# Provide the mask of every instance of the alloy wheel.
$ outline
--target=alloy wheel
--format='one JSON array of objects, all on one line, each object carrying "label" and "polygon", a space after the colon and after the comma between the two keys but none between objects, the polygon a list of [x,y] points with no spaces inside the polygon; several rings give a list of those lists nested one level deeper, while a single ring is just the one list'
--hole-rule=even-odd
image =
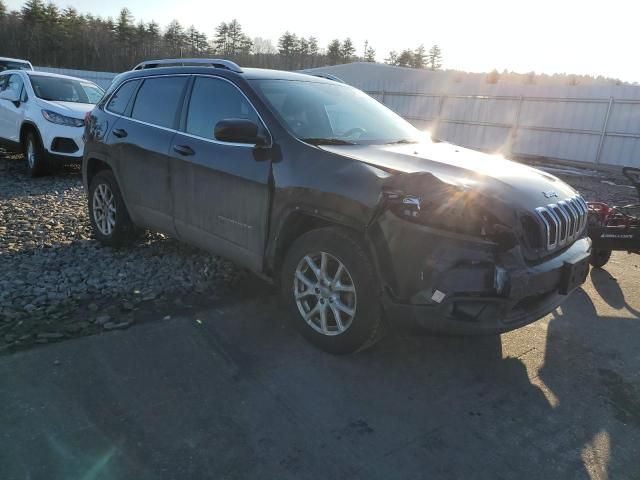
[{"label": "alloy wheel", "polygon": [[101,183],[95,188],[92,202],[93,210],[93,215],[95,223],[101,234],[106,236],[110,236],[115,228],[116,220],[116,204],[114,195],[109,186],[105,183]]},{"label": "alloy wheel", "polygon": [[300,313],[307,324],[320,334],[331,336],[342,334],[351,326],[356,313],[357,299],[355,286],[350,273],[342,262],[332,255],[324,251],[305,255],[299,262],[295,271],[293,282],[293,292],[296,304]]},{"label": "alloy wheel", "polygon": [[32,169],[34,168],[36,159],[36,150],[33,139],[29,138],[27,142],[26,149],[26,158],[29,168]]}]

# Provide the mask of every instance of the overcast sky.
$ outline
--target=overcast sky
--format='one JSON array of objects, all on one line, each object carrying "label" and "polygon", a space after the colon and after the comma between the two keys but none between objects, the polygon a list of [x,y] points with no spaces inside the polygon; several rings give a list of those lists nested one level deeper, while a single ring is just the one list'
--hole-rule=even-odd
[{"label": "overcast sky", "polygon": [[[351,37],[361,56],[365,39],[377,50],[377,61],[383,61],[389,51],[437,43],[441,46],[444,57],[444,67],[469,71],[512,70],[519,72],[569,73],[602,75],[640,82],[639,40],[638,33],[640,2],[629,0],[536,0],[527,2],[516,0],[443,0],[436,2],[397,0],[386,2],[335,0],[308,2],[301,0],[241,1],[149,0],[54,0],[61,7],[72,5],[82,12],[115,17],[121,8],[128,7],[137,20],[154,20],[163,25],[176,18],[186,27],[193,25],[211,37],[218,22],[238,18],[248,36],[270,38],[275,45],[279,36],[287,29],[300,35],[317,37],[323,47],[333,38]],[[22,6],[23,0],[4,0],[11,10]]]}]

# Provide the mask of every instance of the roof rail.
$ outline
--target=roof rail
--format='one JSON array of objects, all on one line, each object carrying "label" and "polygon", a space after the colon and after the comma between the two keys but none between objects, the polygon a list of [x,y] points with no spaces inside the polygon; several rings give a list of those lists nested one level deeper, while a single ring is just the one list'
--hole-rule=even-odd
[{"label": "roof rail", "polygon": [[167,66],[197,66],[201,65],[225,69],[238,73],[243,73],[243,70],[234,62],[222,59],[190,58],[179,58],[175,59],[164,59],[144,61],[135,66],[132,70],[139,70]]},{"label": "roof rail", "polygon": [[346,84],[346,82],[340,78],[334,75],[326,73],[320,73],[322,72],[316,73],[312,73],[304,72],[309,75],[317,77],[323,78],[341,83]]}]

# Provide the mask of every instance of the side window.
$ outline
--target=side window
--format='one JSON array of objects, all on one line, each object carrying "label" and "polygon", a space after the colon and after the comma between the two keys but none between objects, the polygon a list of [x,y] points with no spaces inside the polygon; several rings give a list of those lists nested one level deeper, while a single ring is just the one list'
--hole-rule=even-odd
[{"label": "side window", "polygon": [[8,83],[9,76],[7,75],[3,75],[1,76],[0,77],[0,92],[5,90]]},{"label": "side window", "polygon": [[123,84],[110,99],[106,107],[108,111],[121,115],[125,112],[131,98],[139,82],[136,80],[134,81],[130,81]]},{"label": "side window", "polygon": [[195,80],[189,104],[186,122],[186,133],[209,139],[214,139],[214,128],[217,122],[223,119],[234,118],[249,119],[260,125],[260,120],[252,106],[235,86],[226,81],[213,78],[197,77]]},{"label": "side window", "polygon": [[182,99],[182,93],[186,84],[188,77],[184,76],[178,76],[174,77],[166,77],[146,79],[138,91],[133,108],[131,117],[135,119],[156,125],[169,128],[173,128],[178,109]]},{"label": "side window", "polygon": [[14,74],[9,76],[9,78],[5,90],[10,91],[14,91],[18,99],[22,95],[23,81],[19,75]]}]

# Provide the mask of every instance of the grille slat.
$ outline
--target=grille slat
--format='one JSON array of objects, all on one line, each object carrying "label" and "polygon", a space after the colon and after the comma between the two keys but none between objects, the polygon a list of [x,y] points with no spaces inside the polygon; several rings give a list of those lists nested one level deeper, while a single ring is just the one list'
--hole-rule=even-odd
[{"label": "grille slat", "polygon": [[550,204],[544,207],[539,207],[535,210],[539,219],[542,223],[544,227],[544,235],[547,250],[553,250],[557,248],[568,244],[580,236],[586,227],[588,209],[585,201],[579,195],[566,200],[560,201],[556,204]]}]

